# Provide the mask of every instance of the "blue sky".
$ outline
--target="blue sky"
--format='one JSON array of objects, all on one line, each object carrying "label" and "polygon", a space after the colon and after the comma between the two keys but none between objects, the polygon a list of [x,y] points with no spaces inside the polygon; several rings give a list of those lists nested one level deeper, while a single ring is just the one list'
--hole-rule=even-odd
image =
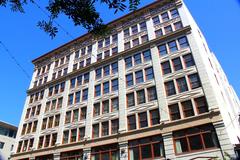
[{"label": "blue sky", "polygon": [[[185,0],[185,2],[196,21],[207,39],[210,49],[215,53],[230,81],[238,95],[240,95],[240,80],[239,76],[240,70],[240,62],[239,64],[240,55],[238,52],[240,32],[239,29],[240,23],[239,19],[240,15],[240,6],[236,0],[221,1],[217,0],[203,0],[199,1],[193,0]],[[0,40],[6,45],[10,52],[19,62],[28,73],[31,76],[33,69],[32,60],[45,53],[73,39],[60,29],[56,38],[52,39],[45,33],[36,27],[37,21],[42,19],[46,19],[46,16],[35,6],[31,4],[26,7],[26,13],[24,14],[10,12],[9,8],[0,8],[0,17],[1,21],[0,30]],[[30,81],[17,66],[0,45],[0,51],[1,61],[0,66],[1,70],[0,87],[0,120],[8,122],[15,125],[19,123],[25,101],[26,93]],[[86,32],[87,31],[80,27],[74,27],[72,23],[65,17],[61,17],[57,20],[73,37],[77,37]],[[106,23],[123,15],[128,12],[123,13],[113,14],[114,11],[109,11],[107,7],[102,5],[98,5],[98,10]],[[154,1],[155,0],[142,0],[141,6],[143,6]],[[40,5],[43,6],[47,1],[42,1]]]}]

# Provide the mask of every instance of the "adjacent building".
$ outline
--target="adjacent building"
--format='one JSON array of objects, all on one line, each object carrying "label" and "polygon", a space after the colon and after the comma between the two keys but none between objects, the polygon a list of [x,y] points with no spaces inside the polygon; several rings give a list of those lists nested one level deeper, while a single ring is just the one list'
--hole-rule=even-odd
[{"label": "adjacent building", "polygon": [[226,154],[236,158],[235,148],[240,142],[240,130],[239,121],[240,105],[238,97],[229,83],[217,59],[209,49],[203,35],[182,0],[159,0],[136,11],[119,18],[108,24],[113,29],[110,35],[96,39],[93,35],[88,33],[32,61],[35,68],[21,119],[17,136],[17,141],[12,158],[16,160],[34,159],[39,160],[68,160],[72,159],[97,160],[115,160],[170,159],[200,159],[223,158]]},{"label": "adjacent building", "polygon": [[13,149],[17,132],[17,127],[2,121],[0,121],[0,160],[6,160],[10,159],[11,151],[12,153]]}]

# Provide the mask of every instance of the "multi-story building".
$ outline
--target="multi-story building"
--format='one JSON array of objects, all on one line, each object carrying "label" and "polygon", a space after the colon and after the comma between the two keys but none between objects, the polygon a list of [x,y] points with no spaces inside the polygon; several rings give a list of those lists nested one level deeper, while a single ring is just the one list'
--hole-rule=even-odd
[{"label": "multi-story building", "polygon": [[5,122],[1,121],[0,122],[0,160],[7,160],[9,159],[15,143],[15,140],[17,132],[17,127],[14,126]]},{"label": "multi-story building", "polygon": [[234,150],[240,139],[239,115],[240,105],[238,98],[229,83],[222,69],[214,55],[210,50],[201,32],[182,0],[160,0],[146,6],[132,13],[126,15],[108,24],[113,29],[110,35],[96,39],[92,34],[88,33],[34,60],[35,68],[23,112],[17,136],[17,142],[13,159],[60,160],[80,159],[89,160],[112,160],[173,159],[205,159],[218,158],[222,159],[225,154],[236,157]]}]

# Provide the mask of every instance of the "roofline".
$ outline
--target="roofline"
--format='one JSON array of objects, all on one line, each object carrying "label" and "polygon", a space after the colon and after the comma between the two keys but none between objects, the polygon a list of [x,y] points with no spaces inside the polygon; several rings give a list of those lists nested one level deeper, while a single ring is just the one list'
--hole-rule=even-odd
[{"label": "roofline", "polygon": [[12,129],[16,131],[19,130],[17,129],[19,128],[14,125],[0,120],[0,126],[10,129]]},{"label": "roofline", "polygon": [[[171,1],[175,1],[176,2],[180,0],[156,0],[156,1],[149,4],[135,11],[129,13],[114,20],[106,24],[108,26],[113,25],[120,22],[121,21],[122,21],[128,17],[133,16],[131,15],[136,14],[153,6],[157,5],[157,4]],[[87,32],[89,33],[86,33],[66,43],[50,51],[37,58],[33,60],[32,61],[33,65],[34,64],[36,63],[42,59],[46,56],[52,54],[57,51],[64,48],[65,47],[66,47],[74,42],[84,38],[84,37],[91,36],[91,33]]]}]

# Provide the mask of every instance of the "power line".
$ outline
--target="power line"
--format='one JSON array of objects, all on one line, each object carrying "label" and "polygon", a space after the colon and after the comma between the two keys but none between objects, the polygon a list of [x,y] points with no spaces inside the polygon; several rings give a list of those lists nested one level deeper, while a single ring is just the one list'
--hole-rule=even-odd
[{"label": "power line", "polygon": [[69,33],[66,29],[55,20],[53,19],[52,18],[40,5],[36,3],[36,1],[31,2],[35,5],[36,5],[36,7],[44,13],[48,18],[52,19],[53,22],[67,34],[65,35],[67,35],[73,39],[74,39],[74,36]]},{"label": "power line", "polygon": [[13,55],[14,54],[11,54],[9,50],[6,46],[1,40],[0,43],[1,44],[3,48],[6,52],[8,55],[19,68],[29,80],[30,79],[32,78],[30,76],[24,68]]}]

